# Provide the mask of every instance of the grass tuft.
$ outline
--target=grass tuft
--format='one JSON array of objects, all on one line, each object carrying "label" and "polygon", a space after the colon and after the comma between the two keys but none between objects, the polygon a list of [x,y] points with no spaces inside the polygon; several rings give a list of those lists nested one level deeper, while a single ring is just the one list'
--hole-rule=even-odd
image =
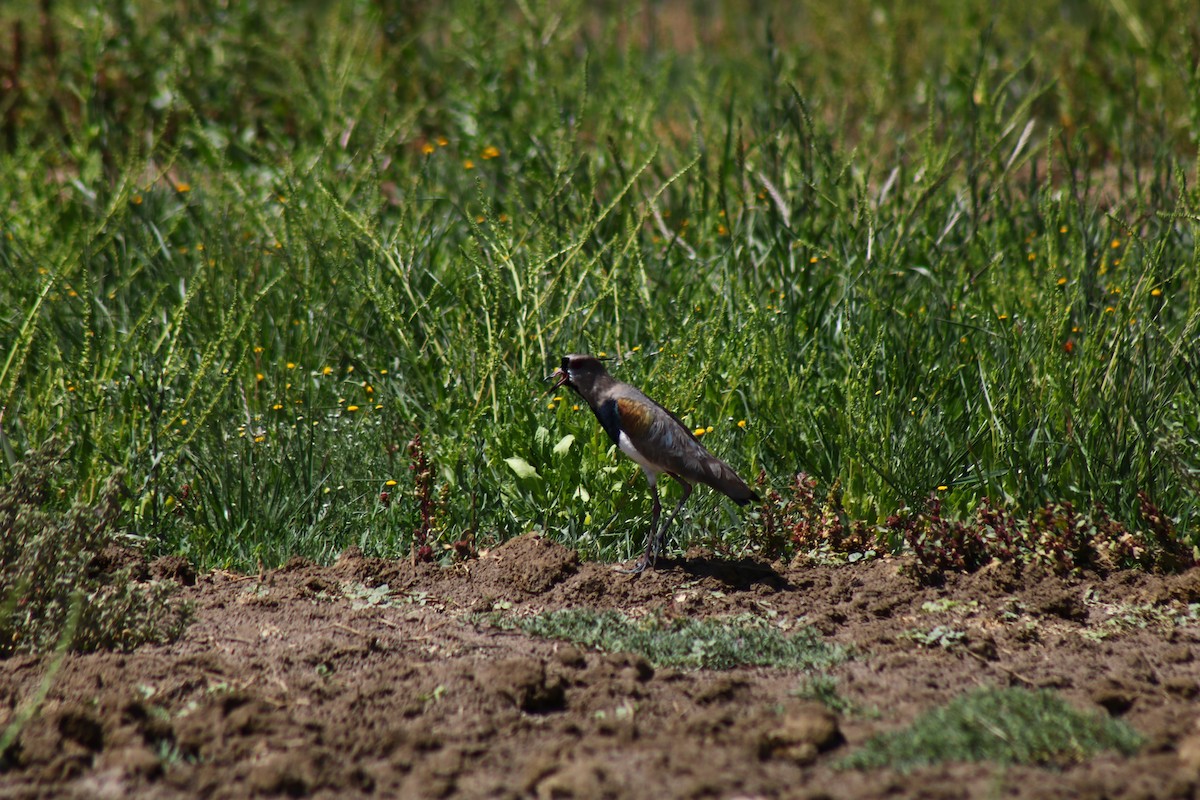
[{"label": "grass tuft", "polygon": [[643,655],[652,665],[715,669],[728,669],[738,666],[771,666],[798,669],[822,669],[846,659],[845,648],[825,643],[814,629],[804,628],[792,633],[785,633],[767,623],[748,617],[725,619],[678,619],[667,621],[654,616],[636,620],[614,611],[597,611],[585,609],[564,609],[530,617],[497,620],[502,625],[517,627],[533,635],[564,640],[611,652],[631,652]]},{"label": "grass tuft", "polygon": [[920,767],[950,761],[991,761],[1004,764],[1066,765],[1082,761],[1102,751],[1111,750],[1130,756],[1142,745],[1139,735],[1124,723],[1099,713],[1082,713],[1050,690],[984,688],[964,694],[942,707],[928,711],[903,730],[874,737],[839,763],[846,768],[867,768],[886,767],[907,772]]}]

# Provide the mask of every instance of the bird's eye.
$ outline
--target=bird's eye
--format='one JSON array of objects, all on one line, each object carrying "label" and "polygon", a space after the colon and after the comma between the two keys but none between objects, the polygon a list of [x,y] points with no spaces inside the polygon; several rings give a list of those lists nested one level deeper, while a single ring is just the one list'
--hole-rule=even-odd
[{"label": "bird's eye", "polygon": [[561,364],[561,369],[565,372],[569,370],[570,364],[570,357],[563,357]]}]

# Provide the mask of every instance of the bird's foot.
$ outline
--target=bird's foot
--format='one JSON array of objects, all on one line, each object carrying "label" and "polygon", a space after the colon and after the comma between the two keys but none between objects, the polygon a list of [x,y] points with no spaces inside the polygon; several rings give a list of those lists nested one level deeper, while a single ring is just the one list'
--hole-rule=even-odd
[{"label": "bird's foot", "polygon": [[616,571],[626,574],[639,574],[645,571],[648,567],[651,568],[655,565],[657,554],[657,550],[648,548],[646,552],[629,568],[616,568]]},{"label": "bird's foot", "polygon": [[632,567],[627,568],[621,567],[614,568],[616,572],[624,574],[635,575],[644,572],[650,564],[643,555]]},{"label": "bird's foot", "polygon": [[663,530],[656,533],[652,530],[647,541],[646,550],[633,566],[629,568],[616,568],[616,571],[626,574],[638,574],[643,572],[648,568],[654,568],[658,556],[665,544],[665,538]]}]

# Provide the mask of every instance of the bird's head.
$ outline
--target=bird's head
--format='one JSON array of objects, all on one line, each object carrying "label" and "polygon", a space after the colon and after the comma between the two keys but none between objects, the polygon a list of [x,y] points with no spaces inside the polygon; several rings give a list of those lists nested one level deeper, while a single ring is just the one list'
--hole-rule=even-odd
[{"label": "bird's head", "polygon": [[563,357],[560,367],[545,380],[556,380],[550,391],[552,392],[565,385],[579,393],[586,395],[594,385],[598,378],[607,374],[601,358],[588,354],[572,354]]}]

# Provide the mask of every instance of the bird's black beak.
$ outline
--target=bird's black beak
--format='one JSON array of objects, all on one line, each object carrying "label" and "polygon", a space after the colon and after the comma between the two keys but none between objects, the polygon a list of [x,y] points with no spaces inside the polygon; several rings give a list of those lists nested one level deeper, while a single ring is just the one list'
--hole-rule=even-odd
[{"label": "bird's black beak", "polygon": [[556,369],[553,373],[545,378],[544,381],[548,382],[555,379],[555,384],[548,389],[547,394],[553,393],[563,385],[567,383],[569,379],[569,375],[562,369]]}]

